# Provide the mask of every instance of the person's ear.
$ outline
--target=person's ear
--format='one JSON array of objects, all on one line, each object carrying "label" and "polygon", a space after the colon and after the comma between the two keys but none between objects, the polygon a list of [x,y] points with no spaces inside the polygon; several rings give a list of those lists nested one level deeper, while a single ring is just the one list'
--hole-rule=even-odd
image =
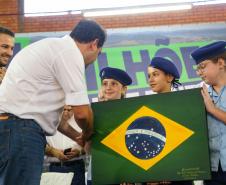
[{"label": "person's ear", "polygon": [[170,83],[172,82],[174,78],[171,74],[167,74],[167,82]]},{"label": "person's ear", "polygon": [[122,89],[122,93],[121,91],[122,97],[125,97],[127,90],[127,86],[123,86]]},{"label": "person's ear", "polygon": [[91,50],[96,51],[98,47],[98,45],[99,39],[95,39],[93,42],[92,40],[90,44]]},{"label": "person's ear", "polygon": [[218,63],[220,67],[220,69],[225,69],[226,67],[226,62],[223,58],[219,58],[218,61]]}]

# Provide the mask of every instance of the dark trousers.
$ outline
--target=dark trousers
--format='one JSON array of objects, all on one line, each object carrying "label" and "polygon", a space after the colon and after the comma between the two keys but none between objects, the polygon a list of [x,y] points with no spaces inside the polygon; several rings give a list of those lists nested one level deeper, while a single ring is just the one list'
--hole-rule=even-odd
[{"label": "dark trousers", "polygon": [[50,163],[49,170],[51,172],[57,172],[66,173],[73,172],[74,174],[71,185],[85,185],[85,164],[83,159],[79,160],[71,161],[69,161],[61,163]]},{"label": "dark trousers", "polygon": [[1,120],[0,118],[0,185],[39,185],[41,177],[44,155],[46,141],[44,133],[40,126],[33,120],[25,119],[21,119],[13,115],[8,115],[8,118]]},{"label": "dark trousers", "polygon": [[218,171],[216,172],[211,172],[212,177],[211,180],[206,180],[204,181],[204,185],[226,185],[226,172],[223,171],[220,164],[219,163]]}]

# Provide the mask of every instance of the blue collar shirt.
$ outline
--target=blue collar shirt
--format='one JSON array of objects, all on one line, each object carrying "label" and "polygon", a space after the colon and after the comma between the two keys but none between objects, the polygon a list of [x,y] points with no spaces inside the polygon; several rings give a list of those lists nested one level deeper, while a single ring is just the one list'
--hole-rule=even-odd
[{"label": "blue collar shirt", "polygon": [[[226,171],[226,125],[221,121],[217,119],[212,115],[208,113],[207,118],[208,122],[209,140],[210,151],[211,163],[211,167],[212,171],[218,171],[218,166],[220,161],[223,171]],[[216,107],[226,112],[226,86],[224,86],[221,90],[219,94],[217,94],[214,90],[212,86],[210,86],[208,90],[211,97]]]}]

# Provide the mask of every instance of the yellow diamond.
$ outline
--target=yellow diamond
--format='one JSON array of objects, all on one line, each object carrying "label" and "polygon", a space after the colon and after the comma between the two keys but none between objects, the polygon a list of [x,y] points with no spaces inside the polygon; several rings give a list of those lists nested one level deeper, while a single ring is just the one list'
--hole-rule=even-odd
[{"label": "yellow diamond", "polygon": [[[103,144],[124,157],[145,170],[147,170],[157,163],[185,141],[194,133],[193,131],[176,122],[157,112],[145,106],[143,106],[137,111],[133,114],[118,127],[102,140],[101,143]],[[149,116],[154,118],[160,121],[160,122],[164,128],[166,133],[165,145],[163,149],[159,154],[154,157],[150,159],[141,159],[131,154],[126,145],[125,137],[128,126],[135,120],[145,116]]]}]

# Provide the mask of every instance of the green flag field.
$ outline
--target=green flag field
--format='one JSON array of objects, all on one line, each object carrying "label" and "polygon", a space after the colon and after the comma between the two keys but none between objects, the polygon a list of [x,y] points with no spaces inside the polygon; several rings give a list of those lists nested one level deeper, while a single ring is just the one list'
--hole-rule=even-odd
[{"label": "green flag field", "polygon": [[145,182],[168,181],[195,180],[210,179],[210,167],[206,113],[201,93],[199,88],[159,94],[110,101],[93,103],[92,106],[94,114],[94,128],[95,132],[92,141],[92,179],[94,185],[111,184],[118,184],[124,182]]}]

